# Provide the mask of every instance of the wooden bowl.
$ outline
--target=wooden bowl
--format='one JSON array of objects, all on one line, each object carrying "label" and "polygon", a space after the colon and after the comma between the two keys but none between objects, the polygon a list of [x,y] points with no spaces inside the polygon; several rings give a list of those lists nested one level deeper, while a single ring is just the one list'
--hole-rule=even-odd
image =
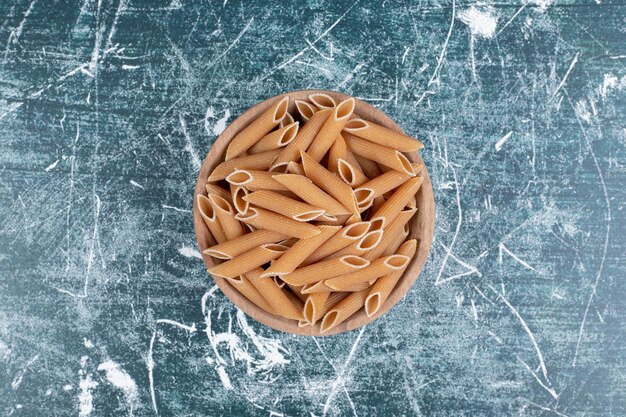
[{"label": "wooden bowl", "polygon": [[[273,315],[261,309],[249,301],[230,285],[227,280],[220,278],[214,279],[221,290],[233,303],[249,316],[260,322],[277,330],[289,333],[315,336],[336,334],[353,330],[373,321],[391,309],[408,291],[419,275],[427,258],[433,240],[435,213],[435,207],[432,187],[426,167],[419,173],[424,179],[416,197],[418,210],[416,215],[411,219],[409,238],[417,238],[417,251],[409,266],[387,300],[374,316],[368,318],[363,309],[338,326],[324,333],[320,333],[320,319],[315,326],[299,327],[296,321]],[[317,90],[302,90],[276,96],[257,104],[248,110],[231,123],[218,138],[205,158],[199,174],[194,193],[193,204],[194,225],[200,252],[207,250],[210,233],[199,213],[195,203],[197,194],[206,195],[205,185],[208,177],[215,167],[223,161],[227,145],[242,129],[279,99],[286,95],[290,96],[289,109],[290,114],[297,114],[294,99],[307,100],[308,95],[314,93],[325,93],[331,96],[338,102],[344,100],[350,96],[336,92]],[[362,117],[401,133],[400,127],[381,111],[362,101],[356,99],[355,113]],[[203,254],[203,259],[207,268],[213,267],[220,261]],[[422,163],[420,155],[416,152],[407,155],[411,161]]]}]

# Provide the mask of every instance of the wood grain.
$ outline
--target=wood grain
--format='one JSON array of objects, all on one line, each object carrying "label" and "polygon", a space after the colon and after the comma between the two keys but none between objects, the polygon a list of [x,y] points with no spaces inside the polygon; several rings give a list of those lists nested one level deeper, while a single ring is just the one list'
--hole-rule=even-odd
[{"label": "wood grain", "polygon": [[[423,168],[420,175],[425,179],[417,195],[418,213],[411,219],[409,238],[416,238],[418,243],[416,255],[389,297],[379,311],[372,317],[367,317],[363,309],[340,325],[323,334],[320,333],[320,323],[313,326],[299,327],[297,322],[265,312],[246,299],[225,280],[215,276],[215,281],[224,294],[238,307],[248,315],[258,321],[277,330],[289,333],[315,336],[336,334],[353,330],[375,320],[388,311],[402,299],[417,279],[429,254],[434,234],[435,214],[435,205],[432,187],[427,169]],[[224,158],[226,147],[233,137],[273,103],[286,95],[290,96],[289,113],[295,113],[295,99],[306,100],[308,95],[314,93],[326,93],[339,102],[349,97],[341,93],[319,90],[304,90],[291,92],[271,98],[254,106],[240,116],[227,127],[218,138],[205,158],[199,174],[194,194],[206,194],[205,183],[210,173]],[[357,98],[355,113],[366,120],[370,120],[398,132],[403,132],[386,114]],[[199,247],[202,253],[209,245],[211,236],[194,204],[193,210],[194,226]],[[203,254],[203,259],[207,269],[217,264],[218,260]],[[424,163],[419,154],[415,152],[407,155],[412,162]]]}]

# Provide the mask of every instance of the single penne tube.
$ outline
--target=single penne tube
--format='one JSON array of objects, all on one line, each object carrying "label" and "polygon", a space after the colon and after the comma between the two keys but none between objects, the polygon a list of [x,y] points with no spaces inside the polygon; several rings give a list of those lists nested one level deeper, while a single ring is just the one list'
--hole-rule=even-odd
[{"label": "single penne tube", "polygon": [[320,328],[321,332],[324,333],[332,329],[342,323],[351,316],[363,307],[369,290],[368,288],[361,291],[352,293],[324,314]]},{"label": "single penne tube", "polygon": [[[346,292],[331,292],[328,297],[322,308],[317,312],[318,319],[323,317],[328,311],[334,307],[340,302],[352,293]],[[307,297],[313,294],[303,294]]]},{"label": "single penne tube", "polygon": [[292,246],[279,258],[274,261],[271,265],[263,274],[263,276],[276,275],[283,276],[292,272],[297,269],[300,265],[324,243],[340,230],[340,226],[317,226],[322,231],[318,235],[305,239],[299,240]]},{"label": "single penne tube", "polygon": [[218,244],[228,240],[225,233],[217,218],[216,212],[209,198],[199,193],[196,198],[196,202],[198,210],[209,230],[212,236]]},{"label": "single penne tube", "polygon": [[263,268],[255,268],[245,275],[273,309],[275,314],[288,318],[298,320],[304,319],[303,314],[304,304],[294,296],[292,298],[288,296],[288,292],[278,287],[274,280],[269,278],[261,278]]},{"label": "single penne tube", "polygon": [[347,291],[354,286],[363,283],[367,283],[372,280],[404,268],[410,260],[408,256],[396,254],[377,259],[369,264],[370,265],[354,272],[328,279],[323,282],[334,291]]},{"label": "single penne tube", "polygon": [[276,276],[275,276],[271,278],[275,281],[274,282],[278,288],[282,289],[286,284],[283,280]]},{"label": "single penne tube", "polygon": [[333,289],[327,286],[324,282],[325,281],[320,281],[318,282],[304,285],[301,290],[303,294],[307,294],[307,295],[316,293],[325,292],[331,292],[334,290]]},{"label": "single penne tube", "polygon": [[296,137],[292,142],[282,149],[273,162],[271,166],[271,171],[276,171],[281,165],[286,165],[291,161],[297,162],[300,158],[300,151],[309,147],[329,117],[332,111],[327,109],[316,112],[312,116],[300,129]]},{"label": "single penne tube", "polygon": [[[298,286],[286,284],[296,296],[298,298],[304,303],[308,297],[308,295],[304,294],[301,293],[302,286]],[[263,273],[261,277],[264,277]]]},{"label": "single penne tube", "polygon": [[[355,155],[350,151],[346,150],[346,156],[344,159],[355,169],[356,169],[365,175],[365,173],[359,161]],[[342,140],[345,145],[345,141],[342,135]],[[347,145],[346,148],[347,150]]]},{"label": "single penne tube", "polygon": [[302,120],[306,122],[319,110],[316,106],[308,102],[301,100],[295,100],[295,104],[299,114]]},{"label": "single penne tube", "polygon": [[230,202],[232,198],[230,193],[226,190],[218,185],[208,183],[204,185],[207,192],[207,196],[212,194],[216,194]]},{"label": "single penne tube", "polygon": [[261,294],[245,275],[241,275],[235,279],[225,279],[229,284],[250,301],[262,309],[270,313],[275,314],[275,312],[272,307]]},{"label": "single penne tube", "polygon": [[412,209],[417,208],[417,204],[416,197],[415,195],[407,202],[406,206],[407,208],[411,208]]},{"label": "single penne tube", "polygon": [[279,128],[283,128],[289,125],[290,124],[294,123],[294,119],[290,112],[286,111],[285,115],[281,121],[279,123]]},{"label": "single penne tube", "polygon": [[208,270],[210,274],[225,278],[234,278],[277,258],[288,248],[284,246],[275,244],[265,244],[234,257],[213,267]]},{"label": "single penne tube", "polygon": [[322,317],[321,312],[329,297],[331,293],[329,291],[325,293],[317,293],[309,295],[306,300],[304,304],[304,308],[303,313],[305,320],[312,325],[313,325]]},{"label": "single penne tube", "polygon": [[341,131],[352,115],[354,110],[355,104],[354,98],[350,98],[343,101],[336,106],[327,120],[307,150],[307,153],[311,158],[317,162],[321,161],[332,145],[336,137]]},{"label": "single penne tube", "polygon": [[368,232],[369,232],[377,230],[381,230],[383,229],[385,225],[384,220],[383,218],[373,218],[370,222],[370,226],[368,230]]},{"label": "single penne tube", "polygon": [[304,170],[307,176],[315,185],[323,190],[339,202],[352,213],[358,215],[358,209],[352,188],[313,159],[306,152],[302,151],[301,156]]},{"label": "single penne tube", "polygon": [[418,140],[403,134],[366,120],[355,118],[347,123],[344,127],[345,131],[375,143],[403,152],[413,152],[423,148],[423,144]]},{"label": "single penne tube", "polygon": [[[349,150],[348,152],[353,154],[360,165],[364,173],[368,178],[372,179],[380,176],[382,173],[377,163],[362,156],[356,155]],[[344,140],[345,142],[345,137]]]},{"label": "single penne tube", "polygon": [[[360,213],[362,214],[367,210],[373,205],[373,200],[369,200],[362,203],[358,203],[357,206],[359,210]],[[362,217],[365,218],[366,218],[366,216]]]},{"label": "single penne tube", "polygon": [[417,210],[413,209],[408,209],[400,212],[400,213],[394,220],[394,221],[386,225],[382,239],[377,246],[367,253],[362,256],[371,261],[388,254],[384,252],[399,239],[401,244],[405,240],[406,236],[404,232],[404,227],[408,224],[409,220],[413,217]]},{"label": "single penne tube", "polygon": [[335,257],[348,255],[363,256],[368,252],[372,250],[380,244],[384,235],[384,230],[375,230],[368,233],[356,242],[336,252],[336,253],[330,256]]},{"label": "single penne tube", "polygon": [[290,161],[287,166],[287,168],[286,172],[290,174],[305,175],[304,169],[303,169],[302,165],[296,162]]},{"label": "single penne tube", "polygon": [[399,151],[361,138],[344,132],[343,136],[349,150],[358,155],[362,156],[379,164],[401,172],[404,172],[412,176],[416,174],[412,165],[406,156]]},{"label": "single penne tube", "polygon": [[374,213],[379,210],[386,200],[381,196],[374,198],[372,202],[372,207],[371,205],[370,210],[373,214]]},{"label": "single penne tube", "polygon": [[321,109],[331,109],[337,106],[336,101],[332,97],[327,94],[323,93],[311,93],[308,97],[311,102],[317,107]]},{"label": "single penne tube", "polygon": [[246,213],[240,213],[235,216],[237,220],[251,225],[259,229],[265,229],[273,231],[292,237],[303,239],[311,237],[321,233],[320,229],[313,225],[306,223],[297,221],[281,215],[264,209],[251,207]]},{"label": "single penne tube", "polygon": [[349,255],[337,258],[333,258],[296,269],[292,272],[281,277],[284,281],[292,285],[301,285],[310,284],[321,281],[325,279],[334,277],[365,268],[371,263],[357,256]]},{"label": "single penne tube", "polygon": [[[367,316],[370,317],[377,313],[388,298],[405,271],[408,264],[404,268],[392,272],[378,279],[369,291],[368,295],[365,302],[365,311]],[[397,253],[408,257],[412,259],[415,255],[417,244],[416,239],[408,240],[400,246]]]},{"label": "single penne tube", "polygon": [[423,179],[422,177],[413,177],[395,190],[392,196],[382,204],[370,218],[375,219],[382,218],[384,223],[383,227],[393,221],[417,192],[422,183]]},{"label": "single penne tube", "polygon": [[294,140],[299,128],[299,122],[295,122],[283,127],[269,133],[262,138],[247,151],[251,154],[255,154],[281,148],[286,146]]},{"label": "single penne tube", "polygon": [[204,250],[203,253],[218,259],[231,259],[248,251],[266,244],[277,243],[286,238],[286,235],[269,230],[259,229],[231,240],[225,241]]},{"label": "single penne tube", "polygon": [[275,192],[267,190],[260,190],[250,194],[244,198],[248,203],[283,215],[298,221],[305,222],[314,220],[326,212],[322,209],[300,201],[289,198]]},{"label": "single penne tube", "polygon": [[242,170],[236,169],[226,177],[226,181],[231,184],[237,186],[244,186],[251,191],[264,190],[285,191],[289,190],[273,178],[275,173],[257,170]]},{"label": "single penne tube", "polygon": [[[358,170],[354,168],[351,164],[344,159],[340,158],[338,161],[338,165],[337,170],[339,177],[346,183],[352,187],[356,187],[360,186],[365,183],[370,179],[364,174]],[[357,199],[357,205],[359,202]]]},{"label": "single penne tube", "polygon": [[266,170],[270,168],[282,150],[278,149],[252,155],[244,156],[223,162],[214,169],[207,180],[209,182],[216,182],[224,179],[236,169],[247,169]]},{"label": "single penne tube", "polygon": [[301,328],[310,326],[310,323],[307,321],[303,319],[302,320],[298,320],[298,327]]},{"label": "single penne tube", "polygon": [[289,95],[279,99],[267,110],[247,126],[231,140],[227,148],[225,158],[226,161],[237,157],[245,152],[261,139],[265,135],[271,131],[283,118],[287,112],[289,100]]},{"label": "single penne tube", "polygon": [[315,263],[328,257],[362,238],[368,231],[370,224],[371,223],[362,221],[344,227],[325,242],[309,256],[305,260],[302,264],[305,266]]},{"label": "single penne tube", "polygon": [[328,155],[328,170],[336,174],[338,173],[338,161],[341,159],[345,160],[347,157],[347,150],[345,142],[342,136],[338,134],[330,148]]},{"label": "single penne tube", "polygon": [[300,239],[293,237],[289,237],[289,238],[282,240],[282,241],[278,243],[281,244],[290,248],[296,243],[300,240]]},{"label": "single penne tube", "polygon": [[350,214],[349,210],[322,189],[314,184],[310,179],[303,175],[287,174],[279,174],[272,177],[304,201],[312,205],[322,209],[328,214],[335,215]]},{"label": "single penne tube", "polygon": [[327,213],[319,217],[316,225],[322,225],[341,226],[345,226],[347,220],[353,215],[332,215]]},{"label": "single penne tube", "polygon": [[403,172],[391,170],[377,177],[362,184],[354,190],[355,195],[357,200],[357,204],[361,204],[369,200],[373,200],[375,197],[382,196],[401,185],[414,176]]},{"label": "single penne tube", "polygon": [[238,213],[245,213],[249,207],[249,203],[244,198],[249,194],[247,189],[244,186],[234,187],[232,194],[233,206]]},{"label": "single penne tube", "polygon": [[243,226],[239,221],[235,219],[235,211],[230,203],[225,199],[215,194],[209,195],[209,199],[215,211],[219,222],[223,229],[227,239],[230,240],[244,235],[246,232]]}]

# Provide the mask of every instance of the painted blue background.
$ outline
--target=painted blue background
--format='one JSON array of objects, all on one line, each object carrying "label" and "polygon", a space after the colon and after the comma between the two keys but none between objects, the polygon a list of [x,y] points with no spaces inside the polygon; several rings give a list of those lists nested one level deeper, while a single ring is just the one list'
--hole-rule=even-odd
[{"label": "painted blue background", "polygon": [[[626,220],[624,215],[626,167],[626,31],[624,2],[528,0],[484,4],[462,1],[251,2],[230,0],[7,0],[0,3],[0,415],[123,415],[396,416],[423,415],[626,416]],[[356,332],[320,339],[292,336],[268,329],[237,311],[213,285],[197,253],[190,209],[196,177],[203,157],[226,125],[254,103],[282,92],[309,88],[338,90],[371,102],[425,143],[423,156],[433,181],[438,213],[435,242],[425,269],[406,299],[384,318]]]}]

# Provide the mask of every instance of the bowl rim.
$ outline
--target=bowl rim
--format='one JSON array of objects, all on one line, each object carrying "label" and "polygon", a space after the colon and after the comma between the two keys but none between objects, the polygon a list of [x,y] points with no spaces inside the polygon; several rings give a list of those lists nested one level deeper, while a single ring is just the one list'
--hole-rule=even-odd
[{"label": "bowl rim", "polygon": [[[434,235],[435,215],[434,195],[428,171],[418,152],[407,153],[409,160],[420,163],[424,166],[420,173],[423,182],[417,195],[418,205],[418,212],[410,221],[410,232],[409,237],[419,240],[416,254],[389,296],[378,312],[371,317],[367,317],[363,308],[344,322],[329,331],[320,333],[320,321],[314,326],[299,327],[296,321],[271,314],[258,307],[242,295],[225,279],[209,275],[228,299],[250,317],[269,327],[286,333],[311,336],[328,336],[354,330],[374,321],[392,309],[408,292],[420,275],[430,251]],[[194,190],[192,208],[196,238],[203,261],[208,270],[219,262],[202,252],[208,247],[206,236],[209,232],[196,207],[196,195],[201,194],[206,195],[205,183],[211,171],[222,161],[229,141],[256,116],[278,100],[288,95],[290,97],[289,110],[293,112],[295,99],[306,99],[310,94],[319,93],[327,94],[339,101],[353,97],[336,91],[311,89],[290,91],[267,99],[257,103],[235,118],[218,137],[210,147],[200,169]],[[366,114],[366,119],[385,126],[403,134],[402,129],[385,113],[364,101],[355,98],[355,113],[361,117]]]}]

